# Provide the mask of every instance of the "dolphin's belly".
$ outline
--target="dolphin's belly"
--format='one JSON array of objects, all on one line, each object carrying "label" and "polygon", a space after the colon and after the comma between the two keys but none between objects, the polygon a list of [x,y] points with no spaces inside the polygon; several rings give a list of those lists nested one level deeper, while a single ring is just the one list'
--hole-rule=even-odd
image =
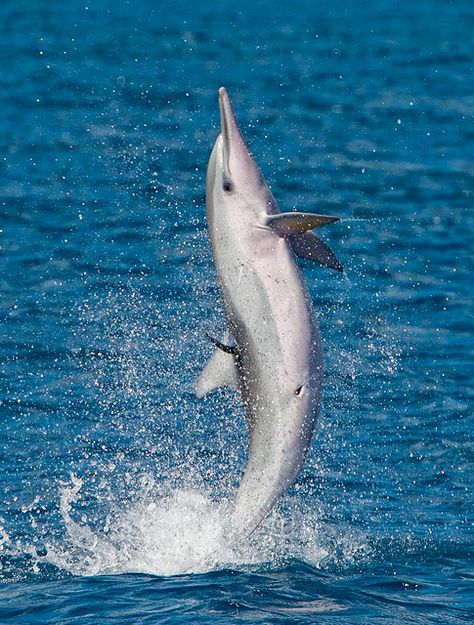
[{"label": "dolphin's belly", "polygon": [[[262,228],[255,231],[253,240],[231,237],[232,228],[225,228],[229,236],[215,239],[214,253],[229,326],[234,335],[241,354],[243,368],[246,373],[242,391],[243,399],[250,422],[259,421],[251,430],[251,447],[262,444],[257,440],[259,428],[265,430],[265,444],[269,446],[280,445],[288,428],[284,406],[288,396],[301,385],[311,380],[314,387],[315,404],[319,404],[322,364],[319,330],[311,300],[297,265],[285,240]],[[311,415],[303,415],[301,422],[292,424],[294,429],[298,427],[300,435],[307,430],[306,439],[312,435]],[[312,413],[317,412],[317,406],[312,406]],[[267,406],[262,409],[262,402]]]},{"label": "dolphin's belly", "polygon": [[280,351],[279,362],[283,364],[304,358],[310,353],[305,344],[309,336],[317,333],[317,323],[309,294],[286,241],[282,238],[261,228],[250,243],[231,236],[227,229],[227,236],[221,236],[215,239],[214,256],[229,322],[234,326],[233,331],[239,333],[239,325],[245,325],[248,334],[264,347],[266,354],[269,349]]}]

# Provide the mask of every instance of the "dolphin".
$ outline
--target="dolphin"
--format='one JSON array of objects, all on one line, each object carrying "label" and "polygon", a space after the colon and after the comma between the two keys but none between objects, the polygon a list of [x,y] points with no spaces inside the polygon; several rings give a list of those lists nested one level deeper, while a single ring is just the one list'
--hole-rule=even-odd
[{"label": "dolphin", "polygon": [[281,213],[269,188],[252,157],[241,134],[227,91],[222,87],[218,90],[221,131],[212,150],[207,170],[206,195],[208,231],[228,328],[222,340],[211,339],[217,347],[196,383],[196,395],[201,397],[221,386],[235,387],[240,393],[249,432],[249,444],[247,465],[237,492],[230,521],[233,533],[242,537],[249,536],[266,516],[277,500],[295,480],[309,449],[321,403],[323,368],[320,332],[310,296],[300,270],[295,261],[295,255],[312,260],[341,272],[343,268],[332,252],[311,230],[316,227],[335,222],[339,218],[302,212]]}]

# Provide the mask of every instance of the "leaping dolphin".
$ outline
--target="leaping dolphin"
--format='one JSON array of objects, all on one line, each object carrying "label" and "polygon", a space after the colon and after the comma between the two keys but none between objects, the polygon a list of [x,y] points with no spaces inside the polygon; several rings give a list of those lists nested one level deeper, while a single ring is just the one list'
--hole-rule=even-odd
[{"label": "leaping dolphin", "polygon": [[218,90],[221,130],[211,154],[207,170],[206,193],[208,230],[229,330],[221,341],[215,340],[216,349],[197,382],[196,393],[199,398],[221,385],[235,387],[240,393],[249,430],[248,462],[236,496],[231,521],[233,531],[240,536],[249,536],[268,513],[278,498],[296,478],[309,448],[320,408],[323,369],[320,333],[312,302],[294,255],[311,259],[339,271],[343,268],[328,247],[311,232],[313,228],[334,222],[339,218],[300,212],[281,213],[271,192],[248,150],[240,131],[228,94],[223,87]]}]

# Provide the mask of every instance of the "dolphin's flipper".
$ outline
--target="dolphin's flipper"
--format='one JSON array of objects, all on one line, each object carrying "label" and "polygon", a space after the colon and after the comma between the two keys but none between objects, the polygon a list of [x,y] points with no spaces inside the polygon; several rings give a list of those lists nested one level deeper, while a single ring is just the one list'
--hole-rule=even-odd
[{"label": "dolphin's flipper", "polygon": [[337,217],[301,212],[289,212],[265,216],[265,225],[271,227],[275,232],[281,236],[286,236],[300,234],[317,227],[339,221]]},{"label": "dolphin's flipper", "polygon": [[327,245],[312,232],[306,232],[302,234],[288,236],[287,239],[296,255],[301,258],[312,260],[337,271],[343,272],[344,270],[341,264]]},{"label": "dolphin's flipper", "polygon": [[230,338],[230,334],[227,330],[221,342],[212,340],[217,346],[217,348],[209,360],[197,381],[195,390],[197,398],[201,398],[212,391],[222,386],[227,386],[235,388],[238,387],[235,356],[233,352],[233,348],[228,348],[229,351],[222,349],[222,346],[227,346]]}]

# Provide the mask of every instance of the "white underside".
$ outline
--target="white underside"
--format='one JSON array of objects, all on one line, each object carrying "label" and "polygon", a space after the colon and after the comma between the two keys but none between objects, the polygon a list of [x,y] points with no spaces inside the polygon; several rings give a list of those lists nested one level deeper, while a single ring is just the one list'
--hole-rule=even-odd
[{"label": "white underside", "polygon": [[[300,468],[311,439],[320,403],[322,367],[319,331],[308,292],[287,242],[267,227],[262,227],[254,217],[245,219],[246,211],[235,200],[231,211],[219,210],[212,214],[210,221],[213,252],[222,292],[228,323],[241,349],[244,372],[247,379],[240,384],[250,433],[248,464],[236,498],[234,525],[244,531],[252,531],[267,513],[276,500],[292,482]],[[304,396],[296,398],[293,391],[304,384]]]}]

